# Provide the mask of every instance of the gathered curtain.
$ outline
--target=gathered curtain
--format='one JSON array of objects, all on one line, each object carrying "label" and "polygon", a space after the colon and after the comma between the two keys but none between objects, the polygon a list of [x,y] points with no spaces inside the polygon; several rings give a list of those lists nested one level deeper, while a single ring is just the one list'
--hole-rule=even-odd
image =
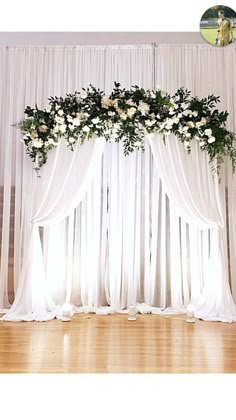
[{"label": "gathered curtain", "polygon": [[[221,185],[212,184],[206,156],[195,147],[189,157],[174,138],[170,139],[173,150],[166,149],[161,140],[146,142],[145,153],[137,152],[127,157],[123,155],[122,144],[105,144],[99,139],[80,148],[73,153],[62,148],[52,153],[47,164],[42,171],[42,178],[37,178],[16,130],[10,125],[21,119],[25,104],[44,106],[47,97],[75,91],[91,83],[109,93],[115,80],[127,88],[134,84],[148,88],[158,85],[172,94],[181,84],[200,96],[212,93],[222,95],[221,107],[230,111],[229,128],[235,131],[236,112],[234,99],[236,88],[233,73],[236,62],[236,48],[217,49],[207,45],[127,45],[123,46],[61,47],[56,46],[0,47],[0,62],[2,77],[0,82],[1,120],[0,132],[1,234],[0,307],[6,313],[15,295],[15,300],[5,319],[46,320],[58,315],[64,302],[69,300],[77,311],[92,311],[102,313],[125,310],[130,304],[139,303],[140,312],[162,313],[167,309],[176,312],[184,311],[190,300],[196,305],[198,316],[207,319],[234,321],[234,305],[231,294],[236,298],[236,283],[234,274],[236,249],[236,225],[234,221],[235,180],[228,165],[223,166]],[[168,169],[172,159],[171,173],[177,173],[172,185],[162,158],[168,161]],[[193,165],[202,165],[204,173],[199,174],[198,183],[194,177]],[[227,64],[220,73],[217,69],[222,61]],[[182,173],[177,166],[178,158],[182,166]],[[217,262],[217,273],[211,262]],[[207,183],[203,179],[205,172]]]}]

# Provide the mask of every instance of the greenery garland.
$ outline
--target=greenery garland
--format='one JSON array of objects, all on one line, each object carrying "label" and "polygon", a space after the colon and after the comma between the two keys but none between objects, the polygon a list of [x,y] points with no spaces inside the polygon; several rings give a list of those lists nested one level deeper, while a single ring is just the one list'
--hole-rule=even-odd
[{"label": "greenery garland", "polygon": [[23,135],[22,140],[26,147],[26,152],[39,168],[46,163],[49,151],[58,146],[59,142],[64,142],[68,148],[73,151],[77,142],[81,144],[86,140],[96,136],[105,138],[109,142],[123,142],[125,156],[137,149],[144,150],[145,137],[150,133],[162,133],[165,142],[172,132],[184,145],[189,154],[191,150],[191,141],[195,139],[199,142],[200,149],[208,152],[210,162],[217,159],[217,171],[227,155],[232,161],[233,172],[235,171],[236,161],[235,134],[227,130],[226,123],[228,116],[228,111],[220,112],[215,105],[220,102],[219,97],[211,95],[206,98],[191,97],[191,92],[181,87],[172,97],[158,88],[154,90],[146,90],[133,85],[130,90],[121,88],[120,84],[116,82],[110,96],[91,85],[87,88],[73,94],[67,94],[65,98],[59,97],[50,97],[46,109],[32,108],[28,105],[25,110],[26,118],[17,124]]}]

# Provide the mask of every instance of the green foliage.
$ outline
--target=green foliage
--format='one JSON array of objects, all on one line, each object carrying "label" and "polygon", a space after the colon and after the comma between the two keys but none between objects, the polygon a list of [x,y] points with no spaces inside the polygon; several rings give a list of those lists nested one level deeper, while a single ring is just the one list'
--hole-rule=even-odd
[{"label": "green foliage", "polygon": [[22,133],[22,139],[26,147],[26,152],[35,163],[36,159],[40,168],[47,160],[48,152],[54,148],[62,141],[73,151],[77,141],[81,144],[95,136],[104,138],[109,142],[114,141],[123,143],[124,154],[127,155],[137,149],[144,150],[145,138],[149,133],[161,133],[166,143],[169,134],[175,134],[184,145],[187,152],[191,153],[191,141],[195,140],[199,142],[199,147],[207,152],[209,156],[209,162],[218,161],[217,168],[219,172],[220,165],[227,156],[231,159],[234,172],[236,164],[235,134],[227,130],[226,126],[228,111],[219,111],[216,106],[221,101],[218,96],[210,95],[205,98],[191,97],[191,92],[181,86],[172,97],[168,94],[160,90],[146,90],[135,85],[128,89],[121,88],[120,84],[116,82],[110,95],[106,96],[104,92],[91,85],[87,88],[73,94],[67,94],[65,98],[59,97],[50,97],[47,108],[42,110],[37,107],[33,108],[26,106],[25,111],[26,118],[18,123],[18,127]]}]

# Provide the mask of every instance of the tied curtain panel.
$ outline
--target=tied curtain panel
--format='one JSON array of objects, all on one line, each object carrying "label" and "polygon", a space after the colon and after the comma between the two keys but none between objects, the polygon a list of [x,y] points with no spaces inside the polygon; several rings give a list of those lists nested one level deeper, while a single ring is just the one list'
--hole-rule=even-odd
[{"label": "tied curtain panel", "polygon": [[22,118],[25,105],[45,106],[46,97],[65,95],[91,83],[109,93],[115,80],[127,87],[136,84],[148,89],[158,85],[172,94],[179,86],[186,86],[194,95],[202,96],[213,93],[221,96],[221,107],[230,111],[230,129],[235,130],[236,113],[235,104],[236,88],[233,73],[236,63],[236,47],[219,49],[206,45],[129,45],[128,46],[66,47],[51,46],[0,47],[0,63],[2,75],[0,82],[0,101],[1,107],[0,144],[1,230],[0,307],[6,320],[47,320],[61,315],[63,302],[72,302],[74,311],[93,311],[99,314],[125,311],[130,304],[139,303],[138,308],[142,313],[184,312],[187,304],[192,301],[196,308],[196,316],[208,320],[235,321],[236,282],[235,278],[236,250],[236,229],[234,205],[236,197],[235,179],[227,162],[222,168],[221,184],[214,181],[205,155],[195,145],[189,157],[173,137],[165,148],[161,138],[153,138],[146,142],[145,153],[137,152],[127,157],[123,155],[122,144],[105,144],[103,140],[97,139],[76,149],[73,154],[62,146],[52,153],[47,164],[41,171],[41,178],[37,178],[13,124]]}]

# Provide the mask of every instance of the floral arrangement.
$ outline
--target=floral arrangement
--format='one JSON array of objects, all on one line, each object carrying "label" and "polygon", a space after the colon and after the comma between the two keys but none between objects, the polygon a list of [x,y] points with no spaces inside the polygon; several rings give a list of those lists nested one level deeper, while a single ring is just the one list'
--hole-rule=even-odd
[{"label": "floral arrangement", "polygon": [[191,97],[191,92],[181,87],[172,97],[158,88],[154,90],[146,90],[133,85],[130,90],[121,88],[120,84],[115,82],[113,90],[109,96],[91,85],[87,88],[73,94],[67,94],[65,98],[59,97],[50,97],[47,107],[42,110],[37,107],[33,108],[27,106],[25,110],[26,118],[17,125],[23,135],[22,140],[26,147],[26,152],[39,167],[46,163],[48,152],[63,142],[73,151],[77,141],[81,144],[94,136],[103,137],[109,142],[122,141],[126,155],[137,149],[144,150],[145,139],[148,134],[157,132],[162,134],[165,142],[172,132],[184,145],[189,154],[191,150],[191,141],[194,139],[199,141],[200,150],[205,150],[209,155],[209,162],[217,159],[217,170],[226,155],[232,160],[233,171],[235,171],[236,163],[235,134],[227,130],[226,123],[228,115],[227,111],[221,112],[215,107],[219,101],[219,97],[211,95],[206,98]]}]

